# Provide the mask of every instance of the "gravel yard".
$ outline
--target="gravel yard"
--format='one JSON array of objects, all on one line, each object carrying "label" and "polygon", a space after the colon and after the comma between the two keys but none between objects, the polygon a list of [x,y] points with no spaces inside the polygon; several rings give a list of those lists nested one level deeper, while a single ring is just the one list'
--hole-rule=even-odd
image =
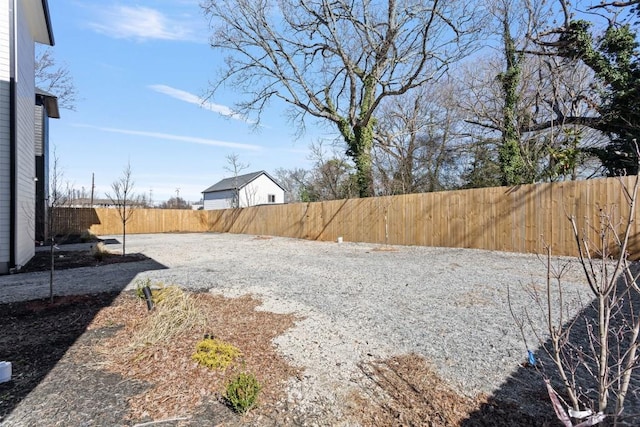
[{"label": "gravel yard", "polygon": [[[416,247],[392,247],[362,243],[338,243],[228,234],[127,235],[127,253],[141,252],[151,260],[56,272],[56,292],[70,294],[99,292],[132,288],[135,279],[149,278],[153,281],[180,285],[189,289],[204,289],[229,297],[250,294],[263,301],[262,310],[278,313],[294,313],[305,319],[276,340],[279,349],[293,365],[304,367],[304,374],[290,382],[289,399],[307,414],[333,407],[334,413],[321,415],[327,419],[341,420],[341,406],[335,403],[344,401],[352,386],[363,376],[358,364],[364,361],[417,352],[433,363],[439,375],[461,393],[470,396],[485,392],[503,400],[513,400],[530,412],[549,409],[541,380],[533,371],[519,366],[526,358],[526,348],[509,310],[507,287],[511,290],[511,303],[517,313],[533,303],[525,288],[533,284],[542,291],[546,276],[545,264],[537,256],[478,250]],[[48,273],[30,273],[0,277],[0,303],[48,296]],[[575,315],[578,306],[575,302],[579,294],[586,303],[588,295],[577,260],[566,258],[560,261],[571,265],[563,280],[568,289],[566,298]],[[528,333],[529,347],[537,351],[537,341]],[[107,245],[117,251],[120,245]]]}]

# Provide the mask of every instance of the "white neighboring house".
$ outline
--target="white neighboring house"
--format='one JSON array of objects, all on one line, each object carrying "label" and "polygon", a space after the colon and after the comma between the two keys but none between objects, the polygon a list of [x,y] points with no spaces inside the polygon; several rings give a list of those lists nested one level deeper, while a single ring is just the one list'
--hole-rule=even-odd
[{"label": "white neighboring house", "polygon": [[274,179],[264,171],[260,171],[224,179],[203,191],[203,198],[204,210],[226,209],[236,207],[245,207],[268,204],[280,204],[284,203],[284,188]]},{"label": "white neighboring house", "polygon": [[33,257],[35,249],[36,195],[36,158],[35,137],[36,117],[34,106],[36,94],[35,83],[35,43],[53,46],[54,42],[47,0],[0,0],[0,274],[9,272],[13,268],[22,266]]}]

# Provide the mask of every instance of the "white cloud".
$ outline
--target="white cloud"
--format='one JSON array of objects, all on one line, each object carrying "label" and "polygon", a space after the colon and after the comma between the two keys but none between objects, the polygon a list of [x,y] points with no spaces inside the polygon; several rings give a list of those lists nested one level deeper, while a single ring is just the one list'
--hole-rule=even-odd
[{"label": "white cloud", "polygon": [[185,102],[197,105],[208,110],[218,113],[224,116],[228,117],[248,123],[253,125],[253,122],[249,120],[244,116],[235,112],[230,108],[224,105],[212,103],[201,98],[191,93],[165,85],[159,84],[154,85],[150,85],[149,88],[155,91]]},{"label": "white cloud", "polygon": [[144,40],[156,39],[163,40],[193,41],[206,42],[205,38],[198,36],[196,29],[200,26],[186,20],[182,21],[170,18],[159,11],[148,7],[138,6],[114,6],[110,8],[100,8],[98,20],[88,23],[90,28],[100,33],[114,38]]},{"label": "white cloud", "polygon": [[90,125],[77,125],[75,126],[90,128],[106,132],[118,133],[122,134],[147,137],[168,140],[191,143],[214,146],[238,149],[240,150],[259,151],[263,148],[257,145],[256,145],[217,140],[195,137],[163,133],[159,132],[143,131],[105,127],[94,126]]}]

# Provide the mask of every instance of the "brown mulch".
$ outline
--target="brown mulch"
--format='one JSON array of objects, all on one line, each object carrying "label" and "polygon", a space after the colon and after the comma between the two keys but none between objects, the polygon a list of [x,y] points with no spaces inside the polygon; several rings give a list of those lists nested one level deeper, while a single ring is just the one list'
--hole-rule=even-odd
[{"label": "brown mulch", "polygon": [[[57,298],[52,306],[45,300],[0,305],[0,360],[12,361],[14,374],[11,382],[0,384],[0,424],[19,405],[29,405],[28,415],[21,414],[15,425],[36,423],[42,425],[132,425],[138,422],[167,419],[180,419],[179,425],[217,425],[222,422],[227,425],[261,419],[268,421],[279,417],[278,401],[283,400],[286,379],[299,371],[288,365],[278,354],[271,340],[294,324],[295,317],[254,310],[260,302],[250,297],[231,299],[202,293],[191,295],[205,314],[208,324],[206,329],[190,331],[163,343],[133,353],[129,351],[130,337],[150,316],[145,303],[130,292],[120,294],[102,294]],[[222,397],[227,380],[240,369],[255,373],[262,386],[258,408],[241,418],[224,405]],[[243,357],[234,367],[223,372],[201,367],[191,360],[197,342],[203,338],[204,333],[211,334],[236,346],[243,352]],[[116,396],[115,401],[106,402],[105,391],[110,396]]]},{"label": "brown mulch", "polygon": [[[74,399],[74,407],[82,407],[80,396],[99,396],[101,388],[109,388],[122,379],[94,376],[92,381],[72,381],[80,371],[91,372],[90,365],[78,364],[71,361],[73,349],[86,348],[93,338],[85,333],[86,328],[97,312],[112,302],[116,295],[109,293],[94,295],[55,297],[54,304],[49,304],[48,300],[42,300],[5,304],[0,305],[0,360],[11,361],[13,366],[12,381],[0,384],[0,423],[22,402],[27,398],[33,403],[42,403],[43,407],[62,391],[66,391],[69,399],[75,390],[79,399]],[[100,405],[104,408],[111,408],[111,418],[103,418],[104,423],[112,425],[120,418],[126,409],[120,405],[111,405],[105,398],[91,406]],[[35,416],[30,424],[35,425],[35,420],[41,420],[39,425],[54,425],[57,421],[50,418],[51,414],[40,413],[34,408]],[[15,424],[30,425],[29,421]],[[36,391],[38,385],[43,386]],[[99,377],[99,384],[95,384]]]},{"label": "brown mulch", "polygon": [[[130,418],[135,419],[164,419],[192,414],[207,398],[222,401],[226,383],[238,372],[244,370],[255,373],[262,386],[260,397],[260,408],[251,413],[253,417],[272,413],[279,400],[284,397],[284,388],[289,377],[297,374],[298,370],[288,365],[277,352],[271,340],[294,325],[295,318],[291,315],[284,315],[254,310],[261,302],[249,296],[231,299],[204,293],[197,293],[191,295],[200,311],[205,315],[207,326],[203,329],[194,328],[166,342],[131,350],[132,339],[153,313],[147,314],[146,304],[140,299],[124,296],[120,297],[116,304],[101,311],[89,326],[89,330],[107,327],[116,319],[124,325],[115,335],[101,343],[98,350],[105,358],[104,368],[117,374],[142,381],[153,380],[153,386],[130,401]],[[191,359],[197,343],[202,340],[205,334],[214,336],[239,348],[243,355],[233,367],[225,371],[215,370],[200,366]]]},{"label": "brown mulch", "polygon": [[522,412],[516,405],[493,401],[490,397],[482,395],[471,398],[460,394],[454,390],[437,375],[431,365],[420,355],[408,354],[360,364],[361,371],[377,386],[363,392],[353,394],[353,401],[357,403],[351,409],[351,413],[366,426],[457,426],[470,427],[491,426],[495,427],[520,426],[555,426],[558,422],[551,418],[535,418]]}]

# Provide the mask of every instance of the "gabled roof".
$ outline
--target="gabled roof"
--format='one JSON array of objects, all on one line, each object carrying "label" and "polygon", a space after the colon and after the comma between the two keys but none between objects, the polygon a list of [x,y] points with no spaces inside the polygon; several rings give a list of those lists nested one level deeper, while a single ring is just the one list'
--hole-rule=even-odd
[{"label": "gabled roof", "polygon": [[204,190],[202,193],[208,193],[221,191],[225,191],[243,188],[248,184],[256,179],[260,176],[264,174],[272,181],[277,185],[284,190],[284,188],[274,179],[270,175],[264,171],[258,171],[252,173],[241,175],[234,177],[224,179]]}]

